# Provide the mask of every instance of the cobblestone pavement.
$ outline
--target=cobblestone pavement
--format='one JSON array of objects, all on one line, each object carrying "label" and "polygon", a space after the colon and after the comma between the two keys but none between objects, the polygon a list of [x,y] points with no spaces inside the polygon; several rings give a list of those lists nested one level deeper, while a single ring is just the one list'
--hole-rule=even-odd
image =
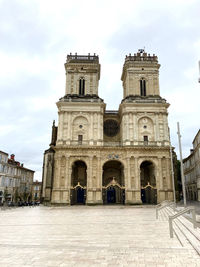
[{"label": "cobblestone pavement", "polygon": [[48,266],[77,266],[140,266],[200,266],[200,256],[189,246],[183,247],[177,238],[170,239],[168,225],[166,221],[155,220],[155,207],[113,206],[97,206],[93,207],[87,206],[59,207],[44,207],[28,207],[5,210],[0,212],[0,267],[15,266],[41,266],[39,267]]}]

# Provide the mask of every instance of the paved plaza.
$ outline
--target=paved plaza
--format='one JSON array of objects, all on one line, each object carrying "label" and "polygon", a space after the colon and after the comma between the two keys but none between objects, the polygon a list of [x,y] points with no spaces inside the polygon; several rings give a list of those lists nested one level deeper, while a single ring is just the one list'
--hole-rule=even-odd
[{"label": "paved plaza", "polygon": [[15,266],[41,266],[64,266],[143,266],[200,266],[200,257],[192,247],[188,245],[184,246],[176,237],[170,240],[168,225],[167,221],[155,220],[155,207],[123,206],[83,206],[61,207],[28,207],[11,209],[0,211],[0,267]]}]

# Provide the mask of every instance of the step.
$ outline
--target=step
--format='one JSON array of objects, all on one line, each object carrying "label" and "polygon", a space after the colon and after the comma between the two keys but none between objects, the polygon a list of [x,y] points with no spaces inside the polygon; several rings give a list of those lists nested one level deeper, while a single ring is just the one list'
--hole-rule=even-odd
[{"label": "step", "polygon": [[[175,234],[176,232],[177,237],[184,246],[187,245],[186,239],[190,244],[194,249],[200,256],[200,233],[198,228],[196,229],[193,228],[193,224],[186,218],[182,215],[181,216],[173,220],[173,227]],[[166,213],[169,217],[177,213],[172,209],[173,208],[168,207],[164,208]],[[184,240],[183,236],[184,234],[185,238]]]}]

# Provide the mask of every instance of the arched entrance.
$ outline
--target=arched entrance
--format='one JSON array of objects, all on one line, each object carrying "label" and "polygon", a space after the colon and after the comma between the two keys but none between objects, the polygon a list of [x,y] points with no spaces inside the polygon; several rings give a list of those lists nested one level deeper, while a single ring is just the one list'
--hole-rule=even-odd
[{"label": "arched entrance", "polygon": [[155,168],[154,164],[150,161],[144,161],[140,166],[140,171],[141,189],[141,197],[142,203],[147,204],[156,204],[157,202],[157,192],[156,185],[155,172]]},{"label": "arched entrance", "polygon": [[87,179],[87,167],[84,161],[78,160],[73,163],[72,168],[71,187],[71,204],[85,204],[86,198]]},{"label": "arched entrance", "polygon": [[102,192],[103,196],[102,196],[104,205],[105,204],[124,204],[125,200],[125,196],[124,177],[124,170],[123,166],[121,162],[114,160],[113,160],[106,162],[103,166],[103,177],[102,182],[103,180]]},{"label": "arched entrance", "polygon": [[107,195],[107,203],[109,204],[116,203],[116,191],[114,186],[111,186],[107,188],[107,193],[106,191]]}]

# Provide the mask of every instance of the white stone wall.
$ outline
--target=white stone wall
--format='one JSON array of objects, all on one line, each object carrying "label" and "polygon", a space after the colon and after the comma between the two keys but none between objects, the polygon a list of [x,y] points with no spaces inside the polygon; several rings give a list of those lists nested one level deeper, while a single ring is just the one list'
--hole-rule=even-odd
[{"label": "white stone wall", "polygon": [[[152,163],[155,177],[158,203],[166,199],[173,200],[171,176],[171,170],[169,146],[170,144],[168,128],[167,111],[169,104],[164,101],[157,101],[161,99],[159,96],[159,66],[155,58],[155,62],[140,62],[138,65],[133,62],[124,67],[122,77],[123,83],[124,97],[131,95],[136,95],[140,96],[140,78],[146,79],[146,86],[147,96],[151,95],[158,96],[156,101],[148,102],[145,98],[142,102],[129,102],[123,101],[119,108],[119,113],[105,113],[105,104],[100,101],[92,101],[92,99],[84,100],[80,97],[79,101],[73,101],[73,98],[66,100],[60,100],[57,104],[59,116],[58,127],[58,134],[55,148],[54,169],[54,181],[52,193],[52,204],[70,204],[72,197],[72,172],[74,161],[83,161],[87,167],[87,174],[86,199],[86,204],[101,204],[103,200],[102,196],[104,188],[102,184],[103,168],[105,163],[111,160],[120,162],[123,166],[123,172],[125,191],[125,200],[126,204],[141,204],[141,164],[145,161]],[[100,75],[100,66],[97,64],[82,64],[68,63],[65,65],[66,71],[66,94],[78,94],[80,77],[85,79],[85,94],[98,94],[98,83]],[[105,119],[115,119],[120,125],[120,132],[114,138],[110,137],[105,137],[103,130],[103,123]],[[148,136],[148,146],[144,146],[144,136]],[[81,144],[78,143],[78,135],[82,135],[83,139]]]},{"label": "white stone wall", "polygon": [[123,145],[138,144],[143,141],[144,136],[148,136],[149,142],[156,142],[158,146],[162,145],[169,146],[170,141],[169,136],[167,116],[167,109],[164,105],[156,108],[153,104],[148,108],[141,105],[136,105],[127,103],[123,103],[120,108],[121,114],[121,125],[122,141]]},{"label": "white stone wall", "polygon": [[58,132],[57,144],[78,145],[78,135],[83,135],[83,144],[93,145],[94,144],[98,145],[102,145],[103,141],[103,115],[105,104],[101,103],[84,103],[82,104],[59,102],[57,104],[59,109],[59,113]]}]

